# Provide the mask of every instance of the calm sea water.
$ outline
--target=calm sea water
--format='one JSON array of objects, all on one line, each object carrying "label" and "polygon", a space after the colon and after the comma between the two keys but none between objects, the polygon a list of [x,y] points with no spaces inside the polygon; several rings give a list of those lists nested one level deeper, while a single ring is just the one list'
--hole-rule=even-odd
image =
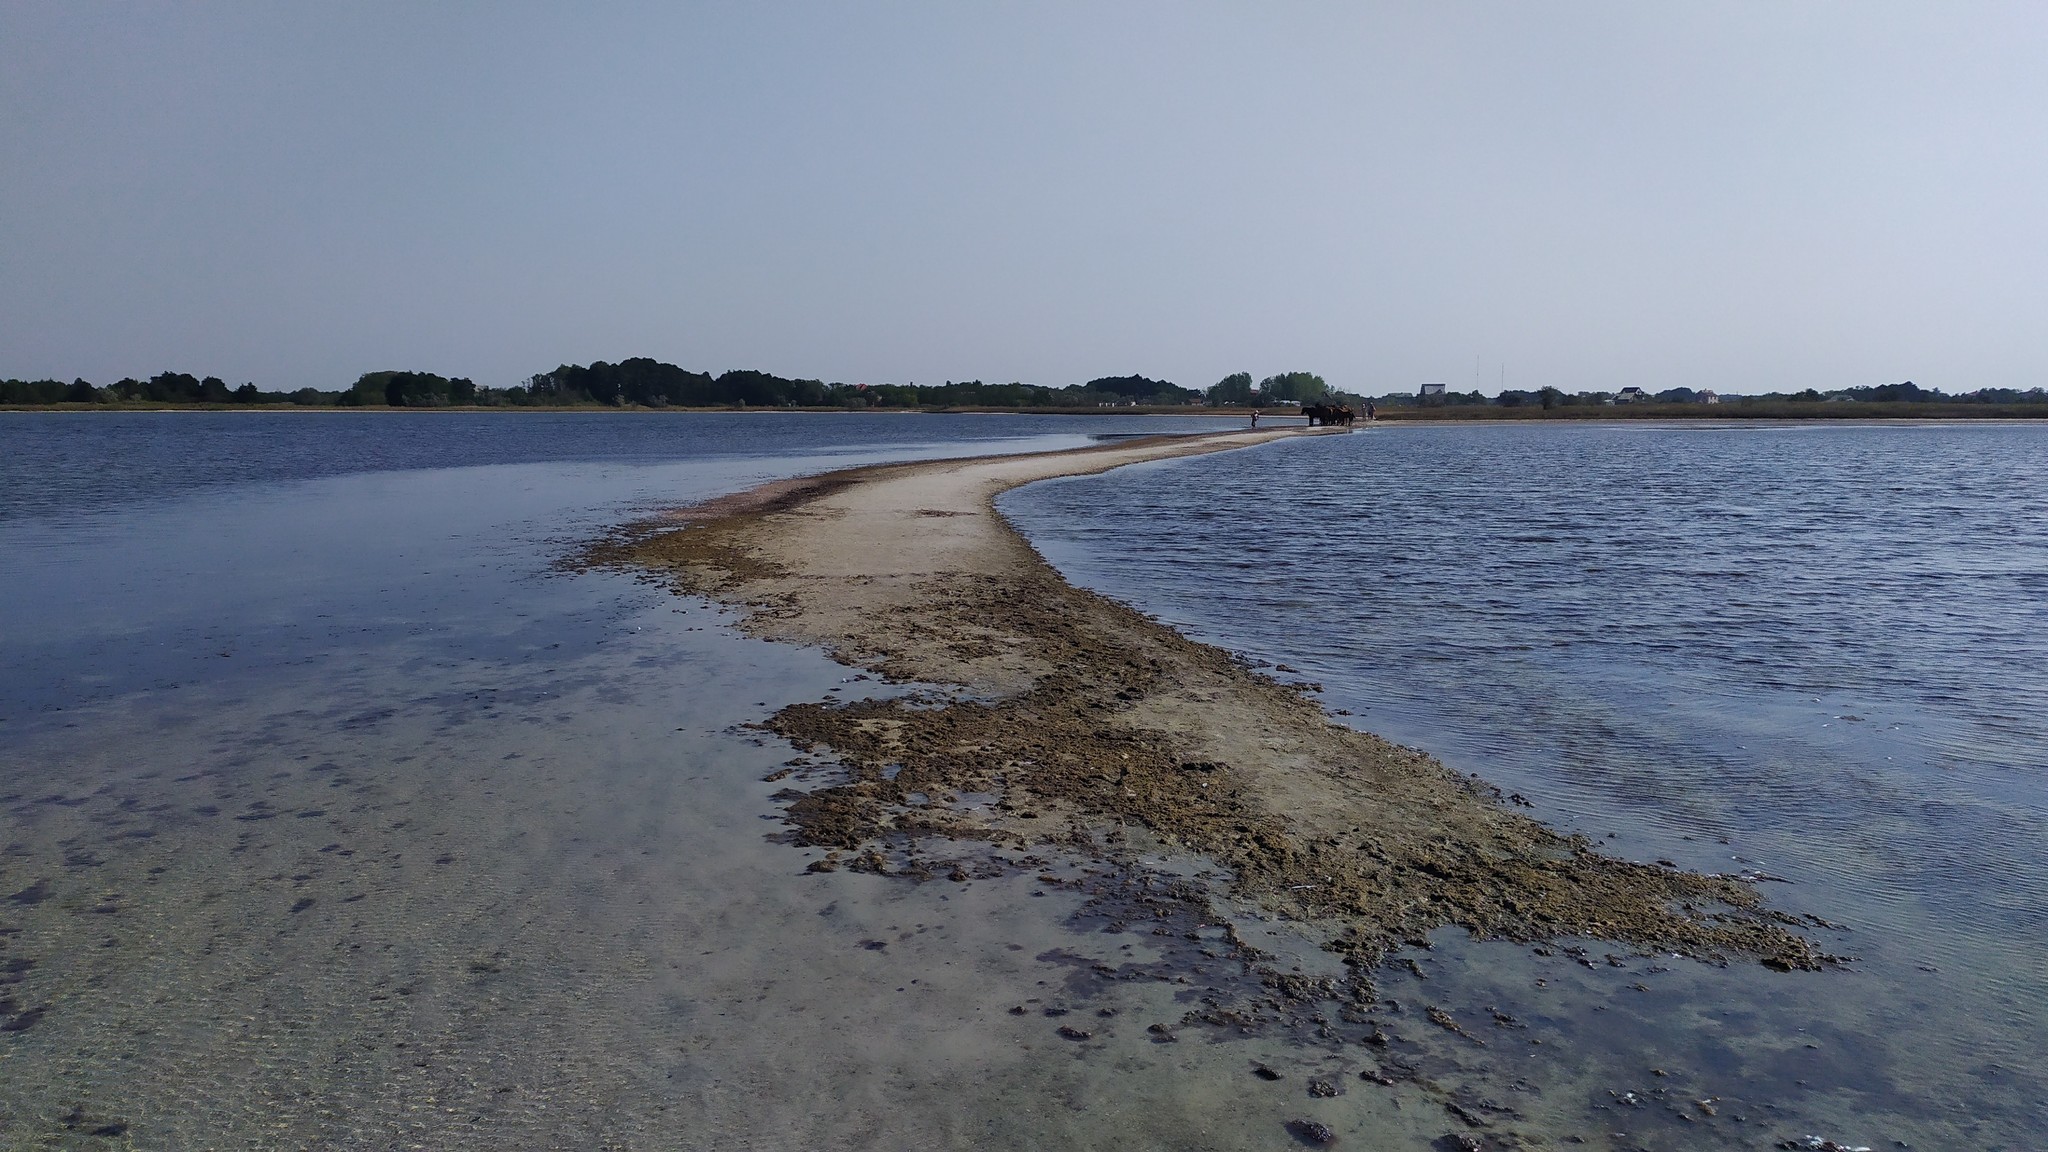
[{"label": "calm sea water", "polygon": [[[1097,942],[1066,927],[1079,901],[1060,892],[1033,900],[1031,877],[924,886],[849,873],[805,874],[809,856],[780,843],[776,777],[792,750],[748,728],[785,702],[864,690],[822,654],[738,637],[725,614],[618,575],[557,572],[564,551],[637,513],[785,476],[867,461],[1082,445],[1099,436],[1215,427],[1214,420],[749,416],[184,414],[0,417],[0,457],[10,474],[0,526],[0,1100],[0,1146],[102,1148],[908,1147],[1089,1147],[1206,1120],[1184,1077],[1158,1062],[1073,1062],[1045,1017],[1012,1017],[1008,1007],[1057,995],[1067,969],[1036,957],[1085,954]],[[1234,1109],[1216,1122],[1271,1132],[1286,1118]],[[1143,1056],[1144,1031],[1117,1042]]]},{"label": "calm sea water", "polygon": [[[1068,575],[1220,645],[1298,669],[1355,722],[1531,797],[1539,817],[1602,839],[1611,851],[1724,872],[1757,871],[1778,908],[1838,924],[1822,938],[1855,960],[1847,972],[1795,978],[1751,972],[1711,993],[1750,1021],[1728,1053],[1699,1056],[1729,1092],[1781,1106],[1835,1091],[1839,1139],[1878,1146],[2023,1148],[2048,1145],[2048,693],[2048,429],[2032,426],[1379,427],[1364,432],[1034,486],[1007,495],[1002,507]],[[1698,1000],[1676,996],[1609,1040],[1607,1076],[1635,1084],[1642,1055],[1697,1029]],[[1746,1062],[1736,1046],[1813,1055],[1805,1060]]]},{"label": "calm sea water", "polygon": [[[0,718],[19,727],[54,709],[184,679],[191,645],[136,640],[144,631],[183,627],[195,635],[239,636],[248,648],[263,629],[273,630],[286,654],[308,621],[346,614],[402,628],[468,591],[476,549],[496,545],[507,532],[542,565],[563,542],[641,509],[785,476],[876,460],[1074,447],[1106,437],[1229,426],[1213,418],[761,414],[174,412],[166,413],[0,413],[0,550],[9,594],[0,605]],[[407,591],[361,591],[365,583],[387,589],[402,575]]]},{"label": "calm sea water", "polygon": [[1202,417],[1060,417],[1003,414],[621,413],[601,411],[476,413],[295,411],[289,412],[0,413],[0,520],[39,515],[70,517],[87,510],[185,496],[203,488],[256,485],[357,473],[558,462],[644,464],[713,458],[829,457],[850,452],[899,451],[920,455],[943,443],[949,452],[1043,437],[1037,446],[1083,443],[1087,436],[1230,427],[1236,422]]},{"label": "calm sea water", "polygon": [[[1077,446],[1093,436],[1218,426],[1206,419],[616,414],[0,414],[0,1025],[0,1143],[73,1146],[1292,1147],[1284,1123],[1316,1116],[1357,1147],[1430,1148],[1451,1130],[1434,1096],[1357,1084],[1350,1058],[1253,1038],[1156,1045],[1144,1025],[1179,1018],[1170,989],[1074,982],[1075,959],[1143,956],[1144,940],[1073,933],[1071,899],[1005,881],[918,886],[847,873],[804,875],[802,855],[774,841],[773,772],[791,753],[744,726],[784,703],[865,689],[817,654],[738,638],[722,614],[615,576],[554,572],[566,547],[645,508],[866,460]],[[2044,429],[1384,428],[1032,487],[1004,507],[1067,572],[1221,645],[1304,670],[1353,721],[1477,771],[1624,854],[1777,876],[1766,892],[1854,963],[1799,977],[1630,956],[1594,968],[1446,933],[1383,980],[1387,995],[1464,1018],[1485,1047],[1397,1014],[1402,1054],[1463,1099],[1495,1102],[1522,1132],[1604,1148],[1763,1148],[1810,1132],[1875,1147],[2036,1148],[2048,1131],[2048,916],[2044,916]],[[1025,1002],[1086,1009],[1095,1039],[1075,1046]],[[1353,1087],[1332,1100],[1302,1095],[1311,1067]]]}]

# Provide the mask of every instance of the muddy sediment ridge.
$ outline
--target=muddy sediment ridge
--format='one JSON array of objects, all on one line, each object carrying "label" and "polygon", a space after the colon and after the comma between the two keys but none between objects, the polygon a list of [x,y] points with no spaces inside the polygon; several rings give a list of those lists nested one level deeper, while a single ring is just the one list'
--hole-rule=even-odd
[{"label": "muddy sediment ridge", "polygon": [[[1178,980],[1201,985],[1184,1022],[1240,1029],[1282,1025],[1309,1036],[1386,1045],[1372,973],[1395,952],[1451,925],[1480,938],[1689,956],[1710,963],[1756,962],[1781,971],[1819,969],[1831,961],[1800,929],[1821,924],[1768,907],[1750,881],[1613,858],[1516,810],[1519,801],[1418,751],[1339,724],[1309,695],[1315,686],[1285,680],[1066,581],[994,512],[994,496],[1023,482],[1300,435],[1283,431],[1130,443],[1079,452],[869,467],[772,485],[621,528],[577,557],[578,564],[625,569],[742,611],[742,629],[765,638],[821,645],[864,677],[916,686],[865,699],[790,704],[765,723],[804,753],[786,769],[787,840],[825,852],[812,869],[851,868],[939,881],[1028,869],[1089,894],[1088,913],[1113,931],[1141,931],[1165,943],[1165,960],[1141,971],[1096,965],[1089,978]],[[1301,923],[1343,961],[1342,980],[1283,973],[1230,927],[1225,904]],[[1193,872],[1166,874],[1139,863],[1165,854],[1201,863]]]}]

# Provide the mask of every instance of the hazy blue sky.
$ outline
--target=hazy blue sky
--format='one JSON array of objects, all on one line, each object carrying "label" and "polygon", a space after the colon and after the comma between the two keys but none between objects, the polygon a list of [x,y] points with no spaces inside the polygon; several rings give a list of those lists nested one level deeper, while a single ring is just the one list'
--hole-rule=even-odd
[{"label": "hazy blue sky", "polygon": [[1950,390],[2048,384],[2048,3],[1101,4],[117,4],[0,0],[0,376],[114,379],[172,368],[275,388],[342,387],[366,369],[419,368],[504,386],[559,363],[648,355],[715,372],[735,366],[848,381],[1022,380],[1055,385],[1133,371],[1203,387],[1231,371],[1317,370],[1337,386],[1379,393],[1429,380],[1508,387],[1789,389],[1913,381]]}]

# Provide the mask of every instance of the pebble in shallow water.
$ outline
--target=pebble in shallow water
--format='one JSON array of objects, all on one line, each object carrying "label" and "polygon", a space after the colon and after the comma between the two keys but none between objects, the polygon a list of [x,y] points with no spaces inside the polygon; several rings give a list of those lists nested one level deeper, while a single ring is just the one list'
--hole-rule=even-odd
[{"label": "pebble in shallow water", "polygon": [[1326,1146],[1336,1142],[1336,1134],[1329,1126],[1313,1120],[1295,1120],[1287,1123],[1286,1128],[1298,1141],[1314,1146]]}]

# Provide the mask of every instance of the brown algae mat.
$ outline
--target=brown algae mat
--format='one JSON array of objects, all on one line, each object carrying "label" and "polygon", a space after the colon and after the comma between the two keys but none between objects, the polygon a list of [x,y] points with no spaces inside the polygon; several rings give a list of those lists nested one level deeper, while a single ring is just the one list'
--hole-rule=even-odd
[{"label": "brown algae mat", "polygon": [[1218,648],[1195,642],[1125,606],[1068,584],[993,509],[996,495],[1025,482],[1320,433],[1280,430],[1138,441],[1081,451],[866,467],[773,484],[620,529],[583,553],[580,563],[637,571],[676,590],[740,608],[744,630],[763,638],[824,646],[838,660],[887,680],[941,686],[937,693],[785,706],[766,725],[804,750],[835,755],[844,769],[818,787],[782,792],[794,842],[828,851],[812,865],[959,878],[1005,851],[1076,850],[1113,859],[1134,832],[1155,848],[1197,855],[1228,877],[1229,897],[1311,925],[1350,966],[1361,992],[1387,953],[1449,924],[1480,937],[1529,942],[1586,937],[1717,962],[1750,959],[1780,970],[1816,970],[1830,959],[1794,929],[1804,922],[1766,906],[1750,882],[1612,858],[1519,812],[1493,788],[1420,752],[1335,723],[1301,685],[1280,682]]}]

